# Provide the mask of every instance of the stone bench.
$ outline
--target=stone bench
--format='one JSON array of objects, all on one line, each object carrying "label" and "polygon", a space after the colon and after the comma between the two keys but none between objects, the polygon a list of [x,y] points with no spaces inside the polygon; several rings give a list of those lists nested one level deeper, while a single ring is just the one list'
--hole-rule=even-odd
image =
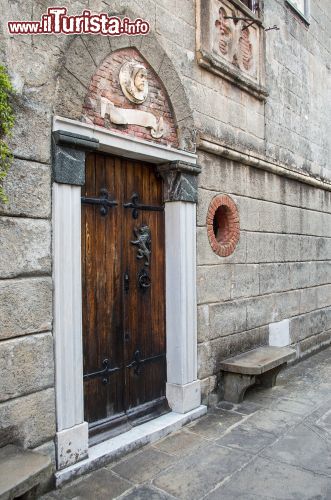
[{"label": "stone bench", "polygon": [[287,362],[295,358],[296,353],[293,349],[286,347],[277,347],[267,346],[258,348],[225,360],[221,364],[220,368],[224,373],[224,400],[236,403],[242,402],[246,390],[257,382],[264,387],[273,387],[276,382],[276,378],[281,369],[286,366]]},{"label": "stone bench", "polygon": [[49,457],[36,452],[22,449],[14,445],[8,445],[0,449],[0,500],[9,500],[17,498],[24,500],[31,500],[36,498],[36,490],[43,479],[47,479],[51,474],[51,461]]}]

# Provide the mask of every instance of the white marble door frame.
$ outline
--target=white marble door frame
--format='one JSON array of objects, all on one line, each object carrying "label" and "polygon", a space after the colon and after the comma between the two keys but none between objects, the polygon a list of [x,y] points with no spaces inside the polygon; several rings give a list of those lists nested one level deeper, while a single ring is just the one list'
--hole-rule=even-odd
[{"label": "white marble door frame", "polygon": [[[53,235],[54,323],[56,386],[57,430],[57,459],[58,469],[63,469],[88,456],[88,426],[84,419],[83,386],[82,309],[81,268],[81,186],[65,180],[66,173],[60,180],[55,176],[53,187]],[[196,270],[196,203],[191,201],[165,201],[166,249],[166,324],[167,346],[167,398],[172,411],[179,413],[187,413],[200,405],[200,383],[197,377]],[[79,145],[93,140],[99,151],[159,164],[182,162],[193,169],[197,158],[193,154],[124,136],[102,128],[55,116],[53,124],[53,132],[63,134],[70,147],[78,151],[74,161],[83,162],[86,155],[79,150]],[[65,163],[68,150],[64,147],[61,153]]]}]

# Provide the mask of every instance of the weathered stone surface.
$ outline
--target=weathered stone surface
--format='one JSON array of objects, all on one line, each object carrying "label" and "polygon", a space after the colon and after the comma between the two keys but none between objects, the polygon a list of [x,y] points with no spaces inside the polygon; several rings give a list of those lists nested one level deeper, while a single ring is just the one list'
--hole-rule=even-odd
[{"label": "weathered stone surface", "polygon": [[328,452],[331,441],[331,435],[326,432],[319,436],[321,438],[316,440],[316,431],[304,423],[296,427],[280,439],[271,447],[261,454],[267,458],[272,456],[272,458],[286,463],[290,465],[296,465],[303,469],[308,469],[322,475],[331,475],[331,467],[329,461],[325,459],[328,455]]},{"label": "weathered stone surface", "polygon": [[305,356],[310,354],[319,349],[330,344],[331,342],[331,330],[327,330],[327,331],[311,336],[299,342],[299,357]]},{"label": "weathered stone surface", "polygon": [[[317,475],[299,468],[290,466],[277,462],[266,460],[262,458],[257,458],[243,470],[234,475],[231,482],[223,484],[205,497],[207,500],[231,500],[242,497],[246,500],[251,500],[264,499],[267,491],[274,499],[280,500],[287,498],[300,498],[304,499],[315,498],[328,498],[331,486],[329,478]],[[249,483],[249,490],[246,488]]]},{"label": "weathered stone surface", "polygon": [[8,445],[0,450],[0,468],[2,473],[0,479],[0,494],[2,498],[16,498],[37,487],[50,473],[51,463],[49,458],[35,452],[22,450],[18,447],[13,445]]},{"label": "weathered stone surface", "polygon": [[238,404],[242,402],[247,389],[255,384],[257,378],[253,375],[246,375],[231,373],[223,373],[223,385],[224,389],[223,394],[223,400]]},{"label": "weathered stone surface", "polygon": [[[330,213],[330,196],[327,191],[324,191],[305,184],[299,183],[294,180],[282,177],[266,171],[245,165],[207,153],[199,151],[198,153],[199,163],[204,166],[202,173],[199,180],[199,185],[204,188],[212,190],[219,190],[221,184],[223,192],[244,196],[249,196],[258,200],[262,200],[290,206]],[[216,106],[212,99],[211,105],[211,109]],[[206,101],[204,100],[202,106],[206,106]]]},{"label": "weathered stone surface", "polygon": [[220,366],[222,370],[240,374],[251,375],[256,375],[263,374],[268,371],[291,360],[293,360],[295,356],[295,351],[287,347],[282,347],[266,346],[264,347],[260,347],[250,351],[222,361]]},{"label": "weathered stone surface", "polygon": [[238,264],[233,266],[233,272],[231,284],[231,299],[235,299],[239,298],[256,296],[259,295],[260,281],[259,270],[259,266],[255,265],[244,265]]},{"label": "weathered stone surface", "polygon": [[[190,455],[185,463],[180,463],[175,465],[164,472],[162,472],[154,482],[156,486],[177,497],[184,499],[199,499],[205,492],[207,483],[209,489],[213,488],[220,482],[235,471],[239,463],[242,466],[250,461],[249,455],[235,450],[231,451],[225,448],[217,447],[211,444],[203,449],[197,454]],[[200,480],[203,473],[204,481]]]},{"label": "weathered stone surface", "polygon": [[248,329],[289,318],[298,314],[300,303],[300,291],[291,291],[282,293],[263,295],[246,301],[247,313],[247,327]]},{"label": "weathered stone surface", "polygon": [[246,304],[244,301],[238,302],[233,301],[209,305],[209,319],[211,330],[211,339],[246,330]]},{"label": "weathered stone surface", "polygon": [[278,236],[273,234],[265,233],[248,232],[246,235],[247,241],[247,263],[252,263],[275,262],[275,243]]},{"label": "weathered stone surface", "polygon": [[173,455],[181,457],[193,452],[198,452],[199,448],[205,443],[203,439],[198,436],[192,434],[188,432],[181,432],[174,433],[167,437],[163,440],[155,444],[154,447],[163,452]]},{"label": "weathered stone surface", "polygon": [[228,263],[226,264],[237,263],[246,263],[246,236],[250,233],[241,232],[239,241],[234,251],[230,256],[226,257],[221,257],[216,254],[212,249],[208,238],[207,231],[206,227],[197,227],[197,259],[198,265],[211,264],[221,264]]},{"label": "weathered stone surface", "polygon": [[171,465],[172,461],[172,457],[169,455],[160,451],[151,449],[146,452],[141,452],[123,461],[119,464],[111,467],[114,472],[124,478],[132,482],[137,482],[141,483],[150,480],[158,474],[165,467]]},{"label": "weathered stone surface", "polygon": [[69,147],[56,146],[53,142],[53,173],[54,181],[60,183],[82,186],[85,184],[85,151],[73,149]]},{"label": "weathered stone surface", "polygon": [[55,448],[55,444],[53,440],[52,440],[37,447],[33,450],[43,455],[50,457],[53,467],[56,466]]},{"label": "weathered stone surface", "polygon": [[201,394],[201,403],[208,406],[214,402],[216,396],[217,401],[218,403],[218,395],[216,394],[217,386],[217,381],[218,377],[215,375],[216,376],[211,376],[206,378],[202,380],[200,380]]},{"label": "weathered stone surface", "polygon": [[191,164],[184,162],[177,161],[160,165],[157,170],[162,176],[164,180],[164,201],[170,202],[173,201],[181,201],[197,203],[198,199],[198,181],[197,176],[201,173],[201,168],[197,165]]},{"label": "weathered stone surface", "polygon": [[216,444],[240,450],[246,451],[252,453],[257,453],[267,446],[274,442],[277,438],[273,434],[258,430],[253,429],[247,430],[243,427],[238,427],[228,434],[222,437],[216,441]]},{"label": "weathered stone surface", "polygon": [[70,74],[72,74],[84,87],[88,88],[91,78],[96,69],[96,65],[94,59],[91,54],[87,47],[87,45],[84,41],[84,37],[78,36],[73,41],[70,46],[70,50],[67,52],[66,57],[65,67]]},{"label": "weathered stone surface", "polygon": [[35,447],[53,438],[55,434],[55,399],[54,390],[50,388],[42,391],[9,401],[0,404],[0,433],[1,441],[0,446],[2,446],[4,441],[7,443],[13,442],[25,448],[30,447]]},{"label": "weathered stone surface", "polygon": [[55,104],[55,110],[56,114],[78,120],[80,120],[82,115],[82,109],[85,96],[87,92],[87,88],[81,83],[64,67],[59,78],[58,89]]},{"label": "weathered stone surface", "polygon": [[53,338],[50,332],[44,334],[34,335],[0,342],[0,371],[2,375],[0,382],[0,402],[50,387],[54,385],[53,346]]},{"label": "weathered stone surface", "polygon": [[25,278],[27,279],[9,280],[0,281],[0,338],[3,339],[38,332],[46,331],[51,329],[52,315],[52,283],[51,278]]},{"label": "weathered stone surface", "polygon": [[295,317],[290,320],[290,335],[292,342],[297,342],[313,335],[315,335],[329,329],[327,325],[327,321],[328,317],[327,314],[331,309],[323,309],[315,311]]},{"label": "weathered stone surface", "polygon": [[50,166],[22,160],[16,159],[15,160],[4,183],[4,188],[9,200],[8,204],[4,204],[0,203],[0,213],[11,215],[44,218],[49,218],[51,214],[51,171]]},{"label": "weathered stone surface", "polygon": [[199,305],[197,309],[197,324],[198,342],[204,342],[204,341],[209,339],[210,326],[209,321],[209,307],[206,303],[205,305]]},{"label": "weathered stone surface", "polygon": [[213,266],[199,266],[197,270],[197,295],[199,304],[222,301],[231,299],[233,266],[231,265],[215,265]]},{"label": "weathered stone surface", "polygon": [[[229,429],[236,426],[240,422],[243,420],[243,416],[237,413],[231,413],[226,411],[220,410],[214,410],[210,408],[207,414],[191,424],[187,426],[188,431],[200,436],[210,441],[215,441],[223,435],[228,432]],[[209,444],[207,440],[207,445]]]},{"label": "weathered stone surface", "polygon": [[51,270],[51,230],[50,221],[4,217],[0,219],[0,278],[7,278],[29,274],[45,273],[50,274]]},{"label": "weathered stone surface", "polygon": [[289,264],[261,264],[259,269],[260,279],[260,293],[265,294],[274,292],[278,292],[291,289],[291,280],[290,269],[291,269]]},{"label": "weathered stone surface", "polygon": [[[66,498],[92,498],[99,499],[106,498],[110,500],[116,498],[132,487],[132,484],[114,474],[109,470],[103,468],[93,473],[93,482],[90,474],[79,479],[66,488]],[[63,499],[63,492],[60,490],[56,490],[53,494],[47,495],[43,497],[45,500],[55,498]]]},{"label": "weathered stone surface", "polygon": [[159,490],[148,485],[139,486],[132,491],[122,496],[123,499],[130,500],[169,500],[173,499],[173,497]]},{"label": "weathered stone surface", "polygon": [[[43,163],[50,163],[51,159],[51,111],[43,106],[37,107],[31,103],[26,99],[22,98],[17,104],[15,108],[15,124],[12,137],[9,142],[14,153],[17,157]],[[29,127],[28,124],[34,124]]]},{"label": "weathered stone surface", "polygon": [[266,345],[268,341],[268,327],[260,327],[252,330],[215,339],[198,345],[198,377],[202,379],[212,375],[216,375],[219,374],[220,366],[221,361],[232,355],[250,350],[262,345]]},{"label": "weathered stone surface", "polygon": [[[329,463],[327,459],[331,428],[330,399],[330,347],[298,364],[290,366],[279,375],[279,385],[271,389],[253,388],[247,395],[248,400],[240,404],[220,402],[209,409],[206,415],[189,424],[180,431],[133,454],[126,459],[121,458],[107,468],[113,470],[120,466],[125,473],[124,463],[128,463],[130,469],[135,463],[139,471],[143,466],[152,473],[143,471],[143,475],[155,477],[151,482],[140,485],[141,477],[130,470],[134,483],[128,482],[116,474],[108,474],[102,469],[72,483],[43,497],[43,500],[59,499],[94,498],[98,500],[118,495],[118,485],[123,484],[123,491],[119,498],[158,500],[176,497],[191,500],[191,498],[233,499],[266,500],[266,494],[277,500],[292,499],[330,498],[331,479],[328,469]],[[170,458],[172,463],[156,459],[161,471],[154,464],[156,448],[162,450],[162,454]],[[247,464],[242,459],[242,453],[249,456]]]}]

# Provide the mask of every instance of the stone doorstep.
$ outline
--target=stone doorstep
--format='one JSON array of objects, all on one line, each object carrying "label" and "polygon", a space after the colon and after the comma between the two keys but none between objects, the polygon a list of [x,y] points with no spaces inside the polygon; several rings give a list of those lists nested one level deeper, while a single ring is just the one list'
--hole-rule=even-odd
[{"label": "stone doorstep", "polygon": [[49,457],[33,451],[28,450],[24,450],[14,445],[8,445],[0,449],[0,499],[5,500],[15,498],[27,492],[38,485],[48,473],[50,476],[51,462]]},{"label": "stone doorstep", "polygon": [[55,479],[57,488],[71,480],[105,465],[116,459],[145,445],[156,441],[179,429],[190,422],[199,418],[207,413],[207,407],[201,404],[199,407],[184,414],[171,412],[138,426],[133,428],[127,432],[103,442],[89,448],[89,457],[67,468],[55,473]]},{"label": "stone doorstep", "polygon": [[220,365],[220,369],[223,371],[247,375],[260,375],[291,360],[296,356],[296,352],[292,348],[284,347],[264,346],[266,347],[260,347],[223,361]]}]

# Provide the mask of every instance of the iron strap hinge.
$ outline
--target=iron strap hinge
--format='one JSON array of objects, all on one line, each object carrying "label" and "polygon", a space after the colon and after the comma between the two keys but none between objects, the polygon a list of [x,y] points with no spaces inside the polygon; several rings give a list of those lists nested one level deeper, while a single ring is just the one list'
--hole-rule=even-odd
[{"label": "iron strap hinge", "polygon": [[162,206],[146,205],[138,203],[139,197],[138,193],[134,193],[131,198],[131,202],[130,202],[123,204],[124,209],[125,208],[132,208],[132,217],[135,219],[139,218],[138,217],[138,212],[139,210],[146,211],[164,211],[164,207]]},{"label": "iron strap hinge", "polygon": [[106,189],[101,189],[100,192],[100,196],[99,198],[87,197],[82,196],[80,201],[84,204],[99,205],[100,207],[100,213],[104,216],[108,214],[109,207],[113,207],[118,205],[118,202],[115,201],[110,199],[110,195]]},{"label": "iron strap hinge", "polygon": [[130,364],[125,367],[128,368],[134,368],[134,373],[138,376],[141,372],[142,365],[155,361],[159,359],[167,357],[165,353],[164,353],[146,358],[145,359],[141,359],[141,352],[138,350],[134,353],[133,360]]},{"label": "iron strap hinge", "polygon": [[104,358],[103,363],[104,368],[101,370],[95,372],[84,374],[83,377],[84,380],[89,380],[95,378],[103,378],[102,382],[103,384],[107,384],[108,382],[109,376],[116,372],[120,371],[121,369],[122,368],[118,367],[111,368],[111,364],[109,359],[105,359]]}]

